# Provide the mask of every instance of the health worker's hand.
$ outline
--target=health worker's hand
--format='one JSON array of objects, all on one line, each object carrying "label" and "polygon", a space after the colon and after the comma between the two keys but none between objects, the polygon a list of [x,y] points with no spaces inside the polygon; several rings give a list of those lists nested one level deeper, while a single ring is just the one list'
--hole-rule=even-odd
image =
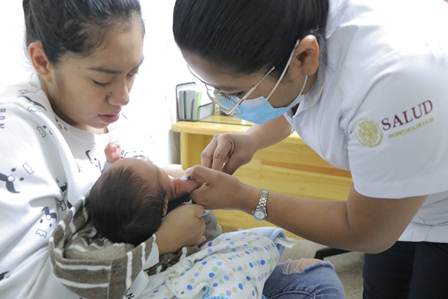
[{"label": "health worker's hand", "polygon": [[170,181],[172,182],[171,198],[177,198],[186,194],[189,194],[200,186],[200,184],[192,180],[188,180],[183,178],[174,178]]},{"label": "health worker's hand", "polygon": [[202,185],[190,194],[194,202],[203,206],[207,209],[235,209],[244,210],[246,209],[245,205],[247,204],[246,197],[249,196],[250,187],[241,183],[238,179],[225,173],[201,166],[196,166],[185,171],[190,179]]},{"label": "health worker's hand", "polygon": [[201,155],[201,165],[215,170],[222,171],[229,174],[233,174],[237,169],[251,160],[254,154],[258,149],[257,141],[249,134],[221,134],[216,136],[215,136],[203,151]]},{"label": "health worker's hand", "polygon": [[173,253],[185,246],[193,246],[198,245],[206,241],[204,234],[205,232],[205,224],[202,216],[204,212],[204,208],[198,205],[192,204],[187,204],[175,209],[167,214],[161,226],[156,233],[156,241],[159,248],[159,254],[168,253]]}]

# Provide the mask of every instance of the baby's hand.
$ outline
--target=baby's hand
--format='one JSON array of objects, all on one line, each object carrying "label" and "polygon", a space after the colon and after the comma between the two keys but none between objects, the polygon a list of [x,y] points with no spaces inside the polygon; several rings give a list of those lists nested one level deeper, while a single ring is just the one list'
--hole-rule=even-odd
[{"label": "baby's hand", "polygon": [[121,149],[120,145],[113,143],[109,143],[106,147],[104,151],[107,161],[107,162],[112,163],[117,161],[120,160],[121,156]]},{"label": "baby's hand", "polygon": [[187,204],[189,205],[184,205],[168,213],[157,232],[156,231],[157,240],[157,244],[159,248],[159,253],[174,253],[184,246],[195,246],[201,244],[207,240],[204,235],[205,231],[205,223],[202,217],[204,210],[201,206],[193,204]]}]

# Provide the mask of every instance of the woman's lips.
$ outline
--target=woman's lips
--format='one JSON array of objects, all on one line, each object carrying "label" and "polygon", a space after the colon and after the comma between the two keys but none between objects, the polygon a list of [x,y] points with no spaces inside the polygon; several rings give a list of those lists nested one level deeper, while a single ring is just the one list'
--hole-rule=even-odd
[{"label": "woman's lips", "polygon": [[100,119],[104,122],[109,124],[118,121],[120,117],[120,114],[118,113],[114,114],[103,114],[99,115]]}]

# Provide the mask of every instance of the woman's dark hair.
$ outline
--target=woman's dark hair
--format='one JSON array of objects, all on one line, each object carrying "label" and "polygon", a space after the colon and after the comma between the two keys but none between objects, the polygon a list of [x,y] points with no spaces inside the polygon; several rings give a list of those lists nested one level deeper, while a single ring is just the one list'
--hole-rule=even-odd
[{"label": "woman's dark hair", "polygon": [[86,201],[87,210],[90,220],[100,235],[115,243],[128,243],[136,246],[150,238],[157,230],[161,226],[165,204],[166,190],[162,189],[161,184],[158,177],[153,178],[155,181],[153,185],[157,187],[153,190],[149,189],[142,178],[129,168],[121,167],[105,172],[97,181],[91,189]]},{"label": "woman's dark hair", "polygon": [[129,22],[135,16],[141,17],[141,9],[139,0],[23,0],[23,5],[26,29],[26,46],[35,41],[42,42],[45,53],[51,63],[56,64],[63,55],[68,52],[86,56],[101,45],[105,35],[112,25]]},{"label": "woman's dark hair", "polygon": [[315,34],[320,39],[324,36],[329,8],[329,0],[176,0],[173,17],[173,31],[176,42],[182,50],[186,50],[220,66],[229,68],[239,73],[246,74],[255,72],[275,66],[277,75],[282,71],[296,42],[308,34]]}]

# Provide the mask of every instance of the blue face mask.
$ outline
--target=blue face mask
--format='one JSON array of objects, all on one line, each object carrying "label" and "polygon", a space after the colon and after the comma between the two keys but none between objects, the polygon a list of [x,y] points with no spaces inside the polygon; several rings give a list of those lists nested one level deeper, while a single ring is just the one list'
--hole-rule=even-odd
[{"label": "blue face mask", "polygon": [[299,95],[297,98],[286,107],[274,108],[266,98],[267,97],[261,97],[243,102],[234,113],[234,116],[238,118],[258,124],[262,124],[277,118],[281,116],[287,112],[296,105],[300,103],[303,99],[303,95]]},{"label": "blue face mask", "polygon": [[233,114],[235,117],[258,124],[262,124],[277,118],[281,116],[287,112],[292,108],[300,103],[304,98],[303,92],[306,86],[307,81],[308,77],[305,77],[304,83],[298,95],[288,106],[275,108],[269,102],[266,97],[261,97],[254,99],[246,100],[242,102]]}]

